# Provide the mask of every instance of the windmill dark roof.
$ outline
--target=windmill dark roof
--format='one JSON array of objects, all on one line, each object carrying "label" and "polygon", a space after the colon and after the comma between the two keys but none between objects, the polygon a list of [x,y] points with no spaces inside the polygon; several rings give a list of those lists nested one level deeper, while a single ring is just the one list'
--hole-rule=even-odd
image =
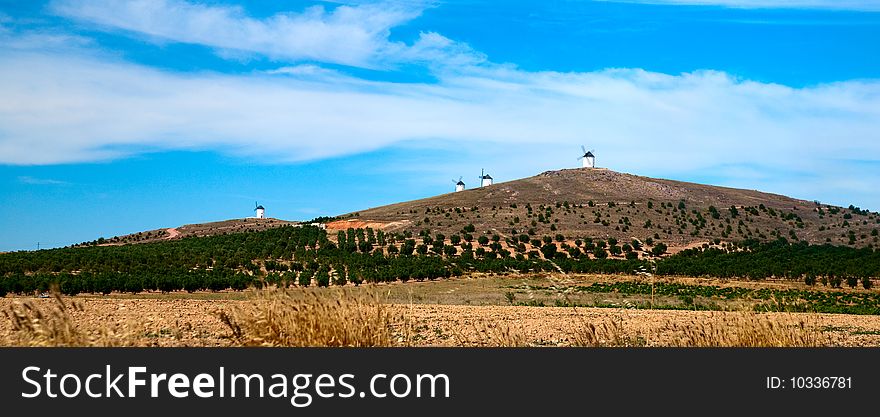
[{"label": "windmill dark roof", "polygon": [[466,184],[461,180],[459,180],[456,185],[462,185],[462,186]]},{"label": "windmill dark roof", "polygon": [[255,211],[257,210],[261,210],[259,209],[265,210],[265,208],[261,205],[260,205],[256,207],[255,210]]},{"label": "windmill dark roof", "polygon": [[481,177],[483,179],[492,179],[492,177],[488,174],[486,174]]},{"label": "windmill dark roof", "polygon": [[593,153],[588,151],[584,156],[585,157],[594,157],[594,154]]}]

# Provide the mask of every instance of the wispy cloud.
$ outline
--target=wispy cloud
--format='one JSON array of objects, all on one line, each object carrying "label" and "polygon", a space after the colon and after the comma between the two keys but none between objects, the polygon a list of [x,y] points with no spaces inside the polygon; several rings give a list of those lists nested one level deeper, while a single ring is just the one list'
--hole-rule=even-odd
[{"label": "wispy cloud", "polygon": [[799,9],[852,10],[857,11],[880,11],[880,1],[874,0],[595,0],[606,2],[669,5],[712,6],[717,6],[734,8]]},{"label": "wispy cloud", "polygon": [[51,3],[51,10],[59,15],[109,30],[123,31],[161,42],[176,42],[208,46],[217,50],[220,56],[237,58],[244,54],[253,54],[283,61],[314,61],[368,68],[383,68],[406,62],[437,59],[438,57],[474,60],[480,57],[470,55],[469,49],[435,33],[424,33],[411,45],[389,40],[390,30],[419,16],[428,5],[424,2],[387,2],[337,6],[331,10],[318,6],[307,7],[302,13],[281,13],[261,19],[248,16],[241,7],[206,5],[181,0],[136,0],[121,2],[113,0],[56,0]]},{"label": "wispy cloud", "polygon": [[29,176],[20,176],[16,178],[20,183],[32,185],[69,185],[69,183],[65,181],[55,180],[53,179],[37,178]]},{"label": "wispy cloud", "polygon": [[17,31],[13,29],[15,25],[16,21],[10,17],[0,12],[0,40],[4,49],[32,50],[49,51],[60,49],[68,51],[78,47],[85,47],[93,45],[93,41],[89,38],[57,30],[49,29],[35,29],[23,31]]},{"label": "wispy cloud", "polygon": [[[108,160],[148,150],[216,150],[269,162],[302,161],[353,154],[395,145],[426,144],[473,149],[514,176],[574,160],[571,150],[582,144],[599,149],[602,165],[657,174],[704,171],[741,164],[796,176],[800,172],[822,170],[822,180],[809,184],[836,184],[847,174],[819,168],[880,153],[880,80],[848,81],[797,88],[740,79],[723,72],[705,71],[670,75],[629,68],[580,73],[532,72],[489,62],[478,52],[438,34],[426,33],[409,46],[387,41],[390,28],[412,19],[420,11],[394,12],[372,4],[278,15],[262,20],[248,18],[241,9],[198,5],[173,0],[120,2],[63,0],[53,3],[57,12],[85,21],[176,41],[204,44],[222,50],[242,50],[291,61],[302,59],[367,67],[397,62],[435,64],[436,83],[370,82],[311,63],[295,63],[267,73],[237,74],[171,72],[82,51],[76,39],[57,38],[59,47],[48,49],[25,41],[27,33],[0,34],[0,164],[51,164]],[[304,39],[288,35],[310,31],[323,34]],[[349,30],[353,42],[334,43]],[[880,182],[880,172],[868,172],[862,175]],[[451,170],[431,166],[444,179]],[[466,168],[461,161],[448,161],[455,166],[459,173]]]},{"label": "wispy cloud", "polygon": [[310,77],[323,76],[327,77],[332,76],[337,76],[341,75],[336,71],[311,64],[302,64],[304,65],[288,66],[265,71],[266,74],[277,75],[279,74],[295,76],[305,76]]},{"label": "wispy cloud", "polygon": [[142,149],[217,149],[279,161],[305,160],[356,153],[406,141],[468,141],[515,144],[576,144],[588,140],[605,150],[627,155],[631,161],[663,160],[679,168],[705,166],[747,158],[767,164],[792,166],[826,158],[853,159],[880,154],[880,81],[852,81],[801,88],[739,80],[721,72],[705,71],[673,75],[626,69],[584,73],[529,72],[502,68],[471,68],[443,74],[438,84],[368,82],[338,74],[300,72],[300,76],[267,75],[177,74],[128,63],[81,56],[0,51],[0,88],[5,94],[0,106],[0,162],[10,164],[48,164],[112,158]]}]

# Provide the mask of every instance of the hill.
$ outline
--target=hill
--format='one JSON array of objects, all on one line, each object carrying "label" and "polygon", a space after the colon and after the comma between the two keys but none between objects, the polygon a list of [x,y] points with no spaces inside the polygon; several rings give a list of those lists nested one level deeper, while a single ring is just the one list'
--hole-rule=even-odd
[{"label": "hill", "polygon": [[[324,220],[330,238],[336,241],[336,232],[354,228],[381,230],[398,243],[417,235],[443,236],[445,242],[455,245],[458,240],[477,243],[482,235],[513,253],[527,253],[541,248],[551,241],[561,250],[577,245],[589,253],[595,246],[592,241],[614,250],[619,246],[624,252],[611,252],[610,257],[623,257],[631,247],[638,245],[647,250],[662,246],[658,253],[672,253],[698,246],[723,246],[725,242],[740,242],[745,240],[774,241],[781,237],[791,241],[859,247],[880,247],[880,215],[852,206],[845,208],[756,191],[645,177],[602,169],[581,168],[545,172],[535,176],[473,189],[363,210]],[[199,237],[263,230],[300,223],[271,218],[263,219],[246,218],[160,229],[82,243],[78,246],[114,245],[157,242],[187,237]]]},{"label": "hill", "polygon": [[74,246],[110,246],[137,243],[150,243],[189,237],[200,237],[213,236],[232,233],[259,231],[286,225],[293,225],[298,223],[274,218],[243,218],[212,222],[186,225],[172,228],[158,229],[107,238],[102,238],[89,242],[84,242]]},{"label": "hill", "polygon": [[[437,279],[485,274],[598,274],[637,275],[647,271],[663,276],[798,280],[807,286],[862,287],[866,291],[852,296],[829,292],[781,292],[767,299],[773,303],[755,308],[854,314],[880,314],[873,280],[880,276],[880,252],[877,248],[879,215],[853,207],[845,209],[765,193],[647,178],[601,170],[564,170],[488,187],[367,210],[320,224],[291,223],[275,219],[243,219],[184,226],[140,236],[139,244],[123,244],[124,238],[81,247],[12,252],[0,255],[0,294],[36,294],[57,287],[64,295],[217,290],[272,286],[322,286]],[[697,297],[729,298],[737,294],[753,299],[765,296],[719,288],[656,287],[651,283],[606,284],[575,290],[605,294],[651,294],[651,304],[656,289],[681,301],[675,308],[697,309]]]},{"label": "hill", "polygon": [[587,238],[618,241],[663,242],[673,252],[689,247],[750,239],[770,241],[783,237],[789,240],[800,240],[815,244],[827,243],[859,247],[879,246],[876,229],[880,226],[880,215],[854,207],[843,208],[763,192],[644,177],[602,169],[566,169],[546,172],[532,177],[459,192],[369,209],[341,216],[342,220],[326,223],[329,230],[365,227],[381,229],[388,233],[417,234],[424,231],[449,236],[462,233],[466,225],[474,225],[472,234],[498,235],[504,240],[512,239],[524,242],[549,236],[561,243]]}]

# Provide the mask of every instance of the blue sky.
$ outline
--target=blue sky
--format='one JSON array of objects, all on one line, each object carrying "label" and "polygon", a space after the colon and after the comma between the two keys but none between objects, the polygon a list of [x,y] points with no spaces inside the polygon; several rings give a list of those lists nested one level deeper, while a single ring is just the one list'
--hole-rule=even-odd
[{"label": "blue sky", "polygon": [[880,210],[880,1],[780,0],[530,1],[302,1],[80,0],[0,1],[0,251],[57,246],[144,230],[251,215],[255,199],[267,207],[267,215],[287,219],[306,219],[449,192],[460,175],[472,186],[483,167],[500,182],[576,165],[580,144],[596,149],[598,165],[636,174],[762,190],[831,203]]}]

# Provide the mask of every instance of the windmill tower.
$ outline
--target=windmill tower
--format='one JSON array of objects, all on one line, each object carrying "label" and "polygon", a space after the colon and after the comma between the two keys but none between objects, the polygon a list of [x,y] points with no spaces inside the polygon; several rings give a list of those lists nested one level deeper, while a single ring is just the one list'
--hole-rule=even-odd
[{"label": "windmill tower", "polygon": [[481,176],[477,177],[481,180],[481,187],[492,185],[493,181],[493,178],[488,174],[483,171],[485,170],[481,170]]},{"label": "windmill tower", "polygon": [[465,184],[462,180],[462,177],[460,177],[458,181],[454,180],[452,180],[455,184],[455,192],[465,191]]},{"label": "windmill tower", "polygon": [[593,150],[587,151],[584,146],[581,146],[583,153],[584,154],[577,159],[582,160],[583,168],[595,168],[595,157],[593,153]]},{"label": "windmill tower", "polygon": [[265,209],[262,205],[258,205],[256,201],[255,204],[255,210],[254,208],[255,214],[255,218],[260,219],[264,218]]}]

